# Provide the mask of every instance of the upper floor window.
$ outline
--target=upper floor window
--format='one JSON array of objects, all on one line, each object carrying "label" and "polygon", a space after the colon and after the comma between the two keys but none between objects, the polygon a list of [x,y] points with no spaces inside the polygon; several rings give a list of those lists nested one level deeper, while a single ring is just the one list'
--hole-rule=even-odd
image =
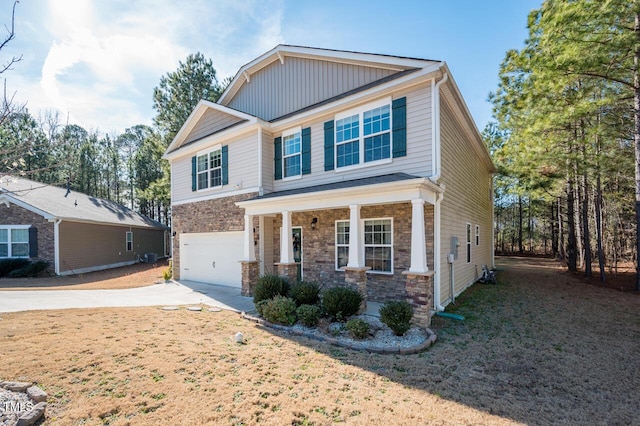
[{"label": "upper floor window", "polygon": [[29,226],[15,225],[17,226],[11,226],[0,228],[0,258],[27,258],[30,256],[29,237]]},{"label": "upper floor window", "polygon": [[221,148],[213,151],[197,156],[197,189],[199,190],[209,188],[218,187],[222,185],[222,155]]},{"label": "upper floor window", "polygon": [[284,178],[301,175],[302,155],[302,146],[300,129],[296,129],[291,134],[284,134],[282,138],[283,162],[283,174]]},{"label": "upper floor window", "polygon": [[364,166],[368,163],[372,165],[381,162],[387,162],[393,158],[406,156],[407,151],[406,128],[406,97],[395,99],[385,98],[369,104],[337,114],[335,119],[324,123],[324,167],[325,171],[344,168]]}]

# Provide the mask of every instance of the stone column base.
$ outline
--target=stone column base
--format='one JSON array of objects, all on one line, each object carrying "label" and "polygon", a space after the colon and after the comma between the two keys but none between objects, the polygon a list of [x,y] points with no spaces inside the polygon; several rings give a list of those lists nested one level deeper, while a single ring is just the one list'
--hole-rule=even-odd
[{"label": "stone column base", "polygon": [[259,278],[259,261],[241,261],[242,269],[242,283],[241,294],[244,296],[253,296],[254,294],[255,287]]},{"label": "stone column base", "polygon": [[294,262],[295,263],[276,263],[275,266],[277,275],[287,279],[290,285],[292,285],[297,282],[297,272],[298,264]]},{"label": "stone column base", "polygon": [[347,286],[360,292],[363,298],[358,314],[361,314],[365,312],[367,307],[367,276],[366,272],[372,268],[366,267],[358,267],[356,268],[348,267],[341,268],[345,271],[345,282]]},{"label": "stone column base", "polygon": [[417,273],[406,271],[402,273],[406,276],[406,284],[407,302],[411,304],[414,313],[413,320],[415,324],[425,328],[430,326],[431,317],[431,313],[433,306],[433,297],[434,287],[432,277],[434,273],[430,271],[425,273]]}]

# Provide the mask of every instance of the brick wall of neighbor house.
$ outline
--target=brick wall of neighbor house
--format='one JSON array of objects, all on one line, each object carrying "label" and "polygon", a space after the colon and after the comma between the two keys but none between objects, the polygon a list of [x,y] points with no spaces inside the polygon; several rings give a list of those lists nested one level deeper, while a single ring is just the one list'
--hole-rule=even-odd
[{"label": "brick wall of neighbor house", "polygon": [[[317,282],[324,288],[332,286],[345,286],[345,272],[335,270],[335,220],[349,220],[349,208],[310,212],[298,212],[292,214],[292,227],[302,227],[303,241],[303,279]],[[393,217],[393,242],[394,274],[390,275],[368,273],[368,300],[375,301],[404,300],[406,296],[405,288],[406,278],[402,273],[410,268],[411,227],[412,203],[374,206],[363,206],[361,210],[361,219]],[[425,205],[425,223],[427,246],[427,260],[430,270],[433,265],[433,205]],[[277,215],[274,219],[273,231],[274,239],[274,264],[280,261],[280,231],[282,224],[282,215]],[[310,228],[313,217],[319,218],[315,231]]]},{"label": "brick wall of neighbor house", "polygon": [[[257,193],[245,194],[185,204],[172,205],[172,234],[174,231],[172,260],[174,276],[175,279],[180,279],[180,233],[200,233],[234,231],[244,231],[244,209],[237,207],[234,203],[255,197]],[[253,221],[256,229],[256,235],[259,235],[257,216]],[[256,252],[257,259],[260,253]]]},{"label": "brick wall of neighbor house", "polygon": [[28,210],[10,203],[8,208],[4,205],[0,205],[0,224],[5,225],[30,225],[35,226],[38,230],[38,259],[49,261],[49,269],[54,270],[55,254],[54,231],[54,224],[45,219],[41,216]]}]

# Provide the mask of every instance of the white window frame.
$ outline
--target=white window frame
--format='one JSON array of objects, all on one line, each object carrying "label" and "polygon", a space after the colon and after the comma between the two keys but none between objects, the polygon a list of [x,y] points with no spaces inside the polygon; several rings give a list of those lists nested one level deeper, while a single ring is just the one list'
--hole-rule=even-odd
[{"label": "white window frame", "polygon": [[[366,265],[366,249],[369,247],[390,247],[390,264],[391,266],[390,271],[372,270],[367,270],[367,274],[394,275],[394,221],[392,217],[382,217],[378,218],[368,218],[359,220],[363,231],[362,235],[363,239],[362,245]],[[389,220],[391,227],[390,233],[391,235],[391,244],[366,244],[365,228],[367,222],[379,221],[382,220]],[[338,244],[338,223],[350,223],[350,220],[335,220],[335,270],[341,270],[338,264],[338,247],[347,247],[348,249],[349,244]],[[350,229],[348,234],[350,242]]]},{"label": "white window frame", "polygon": [[471,225],[470,223],[466,223],[466,246],[467,250],[466,257],[466,262],[467,264],[471,263],[472,258],[471,254],[472,242],[472,230]]},{"label": "white window frame", "polygon": [[480,236],[480,227],[479,225],[475,225],[475,246],[479,246]]},{"label": "white window frame", "polygon": [[129,252],[133,251],[134,244],[133,241],[133,232],[131,231],[126,231],[125,238],[125,248],[127,252]]},{"label": "white window frame", "polygon": [[347,243],[338,244],[338,224],[343,223],[350,224],[350,220],[335,220],[335,261],[334,266],[335,264],[335,270],[338,271],[346,265],[340,266],[338,262],[339,258],[338,253],[338,247],[347,247],[347,259],[348,257],[348,251],[349,243],[348,243],[350,236],[350,228],[349,232],[345,233]]},{"label": "white window frame", "polygon": [[[0,225],[0,229],[4,229],[7,230],[7,242],[0,242],[0,244],[7,244],[7,257],[1,256],[0,255],[0,259],[17,258],[28,258],[31,251],[28,229],[32,226],[30,225]],[[27,256],[12,256],[12,244],[24,244],[27,244]],[[14,230],[19,230],[27,229],[27,238],[26,242],[22,241],[16,242],[12,241],[11,231]]]},{"label": "white window frame", "polygon": [[[281,145],[282,153],[282,180],[291,180],[300,179],[302,176],[302,143],[301,126],[287,130],[282,133],[282,147]],[[300,148],[298,152],[290,155],[285,155],[285,138],[291,136],[295,137],[296,133],[299,140],[299,144]],[[299,168],[300,170],[298,174],[287,176],[286,173],[286,159],[294,157],[299,156]]]},{"label": "white window frame", "polygon": [[[393,154],[393,136],[392,138],[393,123],[392,118],[393,114],[391,97],[386,97],[376,101],[345,111],[339,113],[334,116],[334,172],[338,173],[355,169],[385,164],[392,162]],[[365,146],[364,123],[364,113],[385,106],[389,106],[390,112],[389,120],[390,148],[389,157],[387,158],[365,162]],[[346,166],[338,166],[338,146],[355,141],[355,138],[347,141],[338,142],[338,130],[337,121],[356,115],[358,116],[358,136],[359,158],[358,163]],[[387,130],[366,135],[366,138],[373,137],[382,134],[387,133]]]},{"label": "white window frame", "polygon": [[[214,189],[218,189],[222,187],[222,146],[219,144],[214,147],[199,151],[196,155],[196,185],[197,191],[204,191]],[[220,185],[212,186],[211,183],[211,172],[214,170],[220,170]],[[206,170],[200,171],[198,169],[199,159],[204,156],[207,156],[207,164],[208,166]],[[216,167],[212,167],[212,157],[219,152],[220,158],[220,166]],[[200,174],[206,174],[207,178],[206,180],[207,184],[207,187],[200,187]]]}]

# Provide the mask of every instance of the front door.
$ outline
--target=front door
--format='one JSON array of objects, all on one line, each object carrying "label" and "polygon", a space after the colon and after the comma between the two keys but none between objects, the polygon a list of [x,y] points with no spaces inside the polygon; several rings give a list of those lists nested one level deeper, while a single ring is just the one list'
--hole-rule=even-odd
[{"label": "front door", "polygon": [[302,281],[302,227],[292,227],[293,252],[294,261],[297,263],[297,280]]}]

